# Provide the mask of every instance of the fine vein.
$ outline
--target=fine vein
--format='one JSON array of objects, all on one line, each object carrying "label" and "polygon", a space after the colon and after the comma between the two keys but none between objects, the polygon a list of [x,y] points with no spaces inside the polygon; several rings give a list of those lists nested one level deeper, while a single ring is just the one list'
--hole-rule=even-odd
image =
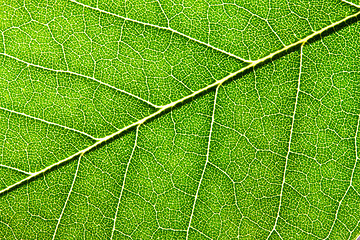
[{"label": "fine vein", "polygon": [[357,124],[355,135],[355,139],[354,143],[355,147],[355,160],[354,167],[353,167],[350,179],[350,183],[343,196],[340,200],[338,204],[338,207],[335,213],[335,215],[333,223],[327,236],[325,239],[327,239],[329,238],[332,231],[338,218],[338,214],[342,203],[351,187],[352,187],[352,183],[355,171],[357,164],[358,158],[359,160],[357,145],[357,137],[359,133],[360,118],[360,114],[359,113]]},{"label": "fine vein", "polygon": [[67,70],[54,69],[35,64],[28,62],[18,58],[5,53],[0,53],[0,55],[2,55],[10,58],[23,63],[29,66],[30,66],[42,69],[49,71],[61,73],[65,73],[85,78],[90,79],[100,84],[130,96],[139,100],[155,108],[159,108],[161,107],[157,105],[152,103],[151,102],[131,93],[121,89],[115,87],[107,83],[101,81],[93,77],[88,76],[78,73]]},{"label": "fine vein", "polygon": [[294,110],[292,118],[289,140],[288,149],[285,159],[285,164],[283,176],[283,180],[282,181],[280,194],[279,205],[277,215],[276,217],[274,226],[267,239],[271,236],[272,232],[276,231],[276,228],[280,214],[281,207],[284,190],[286,174],[288,161],[291,150],[291,145],[293,133],[295,118],[299,95],[300,89],[301,73],[302,69],[303,49],[304,43],[303,43],[300,48],[300,61],[299,74],[297,86],[297,90],[296,94]]},{"label": "fine vein", "polygon": [[79,133],[95,140],[99,140],[99,138],[94,137],[91,135],[85,132],[72,128],[59,124],[52,122],[39,118],[23,113],[8,109],[0,106],[0,109],[14,114],[19,115],[36,120],[47,124],[56,126],[72,131]]},{"label": "fine vein", "polygon": [[86,4],[81,3],[74,0],[69,0],[72,2],[82,6],[86,8],[98,11],[107,14],[132,22],[140,24],[147,26],[150,26],[156,28],[165,30],[170,31],[177,34],[189,39],[193,41],[206,46],[215,50],[223,53],[227,55],[235,58],[245,62],[250,63],[254,61],[244,59],[238,56],[223,50],[209,44],[196,39],[186,35],[180,32],[169,27],[164,27],[148,23],[143,22],[125,17],[119,15],[114,13],[108,12],[104,10],[86,5]]},{"label": "fine vein", "polygon": [[220,86],[219,84],[215,92],[214,103],[212,113],[210,128],[208,144],[206,154],[206,159],[202,172],[197,189],[195,196],[189,221],[189,226],[188,224],[186,239],[188,239],[192,220],[194,213],[199,192],[201,185],[209,160],[210,147],[211,143],[212,131],[214,123],[215,115],[216,103],[218,91],[218,90]]},{"label": "fine vein", "polygon": [[234,77],[240,73],[255,67],[261,63],[268,60],[272,59],[273,57],[285,52],[290,49],[300,45],[304,45],[308,41],[313,38],[328,30],[345,22],[350,19],[355,18],[360,15],[360,11],[356,13],[347,17],[324,28],[310,35],[305,38],[298,41],[266,56],[258,60],[253,62],[245,67],[240,69],[237,71],[230,74],[222,79],[215,82],[178,100],[163,106],[159,110],[152,114],[117,131],[112,134],[102,138],[98,141],[92,145],[70,156],[37,172],[32,174],[28,177],[0,191],[0,194],[2,194],[42,174],[68,161],[69,161],[75,157],[90,151],[105,142],[136,126],[140,125],[168,110],[211,89],[218,86]]},{"label": "fine vein", "polygon": [[0,163],[0,167],[10,169],[15,171],[20,172],[27,175],[31,175],[33,173],[25,171],[17,168],[1,164]]},{"label": "fine vein", "polygon": [[57,222],[53,236],[53,240],[55,239],[58,228],[60,224],[60,222],[64,213],[68,202],[71,194],[72,192],[73,187],[75,184],[76,179],[78,172],[80,164],[81,158],[83,155],[84,154],[80,155],[78,161],[75,173],[72,184],[71,186],[65,202],[62,210],[60,214],[59,218]]},{"label": "fine vein", "polygon": [[139,125],[136,129],[136,134],[134,143],[134,147],[133,148],[127,164],[126,167],[123,179],[123,183],[122,185],[120,194],[116,209],[113,226],[111,235],[110,239],[113,239],[114,231],[115,233],[116,221],[119,208],[125,185],[126,177],[129,167],[131,160],[133,157],[135,150],[137,146],[137,142],[139,131]]}]

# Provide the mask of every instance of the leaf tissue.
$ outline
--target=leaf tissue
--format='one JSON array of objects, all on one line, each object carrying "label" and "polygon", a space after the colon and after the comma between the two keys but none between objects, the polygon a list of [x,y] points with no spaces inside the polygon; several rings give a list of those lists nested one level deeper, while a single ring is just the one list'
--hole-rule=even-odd
[{"label": "leaf tissue", "polygon": [[314,239],[355,240],[360,232],[360,0],[318,0],[232,0],[0,0],[0,239],[269,239]]}]

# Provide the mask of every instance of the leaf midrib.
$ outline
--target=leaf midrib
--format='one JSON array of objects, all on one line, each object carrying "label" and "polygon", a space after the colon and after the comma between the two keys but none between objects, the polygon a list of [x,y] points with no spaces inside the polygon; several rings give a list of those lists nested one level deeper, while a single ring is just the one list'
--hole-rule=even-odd
[{"label": "leaf midrib", "polygon": [[[350,15],[343,19],[331,24],[326,27],[319,30],[298,41],[253,62],[246,66],[207,86],[192,93],[180,99],[160,107],[157,111],[152,114],[129,125],[105,137],[101,138],[95,143],[84,149],[79,151],[76,153],[37,172],[33,173],[27,177],[16,183],[5,188],[0,191],[0,195],[1,195],[32,179],[53,169],[71,160],[75,157],[82,155],[90,151],[123,133],[133,128],[141,125],[158,116],[164,112],[171,109],[176,106],[177,106],[210,90],[221,85],[237,75],[250,69],[256,67],[262,63],[275,57],[287,52],[289,50],[300,45],[305,45],[307,42],[315,37],[320,35],[328,30],[337,26],[349,20],[360,16],[360,12]],[[8,55],[14,59],[18,58]],[[5,54],[0,53],[1,55]]]}]

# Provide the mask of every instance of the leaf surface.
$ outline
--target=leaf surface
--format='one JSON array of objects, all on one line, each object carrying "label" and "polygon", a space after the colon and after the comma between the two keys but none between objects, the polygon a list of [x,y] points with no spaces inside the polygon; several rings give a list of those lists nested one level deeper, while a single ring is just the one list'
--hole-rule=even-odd
[{"label": "leaf surface", "polygon": [[208,2],[204,1],[77,1],[73,0],[47,1],[3,1],[0,5],[0,42],[0,235],[5,239],[355,239],[360,231],[359,125],[360,119],[360,38],[359,7],[357,1],[269,1]]}]

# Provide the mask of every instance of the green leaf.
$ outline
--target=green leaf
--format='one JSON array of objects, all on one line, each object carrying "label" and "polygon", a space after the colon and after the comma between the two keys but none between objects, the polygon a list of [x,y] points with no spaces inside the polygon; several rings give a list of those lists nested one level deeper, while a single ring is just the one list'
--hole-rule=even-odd
[{"label": "green leaf", "polygon": [[166,1],[130,0],[126,1],[86,0],[3,0],[0,5],[0,236],[4,239],[354,239],[360,234],[360,176],[359,151],[360,95],[360,2],[332,0],[305,1]]}]

